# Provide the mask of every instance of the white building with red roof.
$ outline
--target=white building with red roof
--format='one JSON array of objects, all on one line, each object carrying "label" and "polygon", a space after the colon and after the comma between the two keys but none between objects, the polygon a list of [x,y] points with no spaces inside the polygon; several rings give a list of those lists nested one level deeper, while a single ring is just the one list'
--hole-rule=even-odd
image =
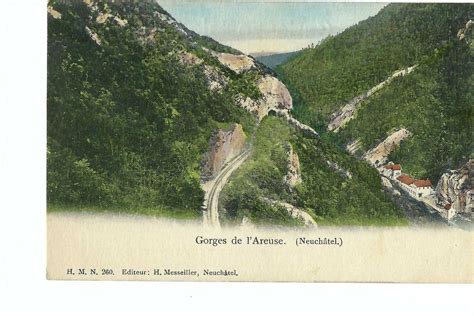
[{"label": "white building with red roof", "polygon": [[411,195],[416,198],[426,197],[433,193],[432,185],[431,181],[427,179],[423,180],[415,179],[407,175],[402,175],[396,178],[396,179],[402,188]]},{"label": "white building with red roof", "polygon": [[[402,174],[402,170],[401,165],[390,162],[386,165],[377,169],[383,177],[382,180],[392,179],[400,188],[415,199],[422,202],[428,206],[439,212],[441,216],[449,221],[456,215],[456,210],[454,206],[448,203],[441,205],[437,205],[434,198],[435,192],[432,186],[432,182],[428,179],[423,180],[421,179],[416,179],[406,174]],[[472,194],[465,200],[469,200],[468,203],[471,203],[471,198],[473,201],[474,194]]]},{"label": "white building with red roof", "polygon": [[397,164],[388,164],[384,166],[382,170],[382,173],[384,176],[394,180],[401,175],[401,165]]}]

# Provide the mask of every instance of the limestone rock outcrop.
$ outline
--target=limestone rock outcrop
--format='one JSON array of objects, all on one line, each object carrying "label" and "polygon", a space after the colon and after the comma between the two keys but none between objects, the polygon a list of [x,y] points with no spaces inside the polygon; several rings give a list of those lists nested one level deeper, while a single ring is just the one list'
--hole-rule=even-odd
[{"label": "limestone rock outcrop", "polygon": [[213,91],[219,91],[226,87],[228,83],[228,81],[226,77],[216,68],[212,66],[206,65],[204,67],[204,72],[210,90]]},{"label": "limestone rock outcrop", "polygon": [[218,172],[225,166],[225,164],[241,153],[244,149],[246,140],[246,136],[240,124],[233,123],[228,129],[217,129],[212,136],[209,143],[209,150],[205,155],[201,167],[201,177],[203,181],[207,181],[213,179]]},{"label": "limestone rock outcrop", "polygon": [[361,142],[360,138],[358,138],[348,143],[345,147],[346,151],[353,155],[353,154],[357,153],[357,152],[361,147]]},{"label": "limestone rock outcrop", "polygon": [[85,28],[86,32],[91,39],[92,40],[99,46],[101,46],[102,43],[100,38],[97,33],[96,33],[93,31],[87,26]]},{"label": "limestone rock outcrop", "polygon": [[386,163],[388,159],[388,155],[397,147],[400,145],[401,141],[410,136],[411,136],[411,132],[404,128],[402,128],[390,134],[384,141],[380,143],[375,147],[368,151],[366,153],[363,158],[374,166],[378,167]]},{"label": "limestone rock outcrop", "polygon": [[[472,32],[472,26],[474,25],[474,21],[473,20],[469,20],[468,22],[467,20],[465,27],[460,29],[457,34],[458,39],[460,40],[464,40],[466,39],[466,35],[470,33],[468,32]],[[472,36],[472,33],[471,34]]]},{"label": "limestone rock outcrop", "polygon": [[262,96],[259,100],[254,100],[248,97],[245,98],[239,94],[236,101],[240,106],[248,111],[256,114],[259,120],[261,120],[268,115],[270,111],[288,111],[292,109],[293,104],[291,95],[285,85],[278,79],[270,75],[266,75],[258,80],[256,84]]},{"label": "limestone rock outcrop", "polygon": [[50,6],[49,5],[47,11],[49,15],[50,15],[55,19],[60,19],[62,18],[62,14],[58,11],[54,9]]},{"label": "limestone rock outcrop", "polygon": [[96,18],[96,22],[99,24],[102,24],[107,22],[108,21],[114,21],[118,25],[122,27],[126,26],[128,23],[129,22],[125,19],[122,19],[121,17],[113,15],[109,13],[105,13],[99,12]]},{"label": "limestone rock outcrop", "polygon": [[236,73],[240,74],[246,71],[257,68],[254,59],[246,55],[242,54],[237,55],[228,53],[221,53],[210,51],[212,55],[218,59],[220,63]]},{"label": "limestone rock outcrop", "polygon": [[437,203],[438,204],[443,206],[450,203],[458,212],[472,214],[474,207],[474,202],[472,198],[474,194],[473,188],[474,184],[474,160],[471,159],[459,169],[455,170],[450,170],[443,174],[439,180],[435,190]]},{"label": "limestone rock outcrop", "polygon": [[270,75],[266,75],[257,82],[257,86],[259,90],[262,94],[267,108],[270,109],[291,110],[293,106],[292,98],[287,88],[281,81],[274,77]]},{"label": "limestone rock outcrop", "polygon": [[385,80],[377,85],[373,87],[365,93],[356,97],[349,102],[340,109],[331,115],[329,124],[327,128],[329,131],[338,132],[339,129],[345,126],[348,122],[354,118],[358,109],[362,102],[380,90],[387,85],[391,83],[394,79],[398,77],[402,77],[410,73],[415,70],[418,65],[414,65],[405,69],[398,70]]},{"label": "limestone rock outcrop", "polygon": [[185,51],[181,51],[178,55],[179,59],[180,62],[185,65],[201,65],[204,61],[200,58],[195,55],[195,54]]},{"label": "limestone rock outcrop", "polygon": [[294,187],[302,182],[300,166],[299,158],[297,154],[293,149],[294,148],[290,145],[292,144],[287,144],[287,152],[288,156],[287,165],[287,173],[284,178],[284,182],[289,189],[291,191]]},{"label": "limestone rock outcrop", "polygon": [[300,131],[307,137],[315,138],[319,138],[319,135],[314,129],[307,125],[302,123],[291,116],[288,110],[273,110],[276,116],[282,117],[283,118],[292,126],[296,129]]},{"label": "limestone rock outcrop", "polygon": [[202,66],[203,71],[207,81],[210,91],[217,91],[221,90],[228,84],[228,80],[222,72],[218,69],[216,67],[204,64],[204,60],[198,57],[192,53],[184,51],[178,53],[179,60],[183,65],[190,66]]},{"label": "limestone rock outcrop", "polygon": [[303,222],[305,226],[310,227],[317,227],[317,223],[316,222],[311,215],[310,215],[305,211],[290,204],[285,202],[273,200],[268,198],[262,198],[262,200],[269,204],[273,206],[283,207],[288,213],[291,217],[301,221]]}]

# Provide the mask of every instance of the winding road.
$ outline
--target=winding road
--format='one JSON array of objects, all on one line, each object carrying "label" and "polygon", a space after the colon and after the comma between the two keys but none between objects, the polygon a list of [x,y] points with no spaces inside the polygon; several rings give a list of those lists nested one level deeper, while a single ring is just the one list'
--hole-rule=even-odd
[{"label": "winding road", "polygon": [[225,166],[217,175],[214,179],[202,185],[205,192],[205,199],[203,207],[203,219],[204,223],[209,225],[216,226],[220,226],[218,210],[219,195],[227,182],[232,173],[241,166],[250,155],[251,149],[247,149],[241,153],[228,162]]}]

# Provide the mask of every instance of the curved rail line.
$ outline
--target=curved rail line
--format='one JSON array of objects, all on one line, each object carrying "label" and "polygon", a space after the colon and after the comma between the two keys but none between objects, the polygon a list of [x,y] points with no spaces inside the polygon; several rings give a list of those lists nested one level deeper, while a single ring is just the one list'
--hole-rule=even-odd
[{"label": "curved rail line", "polygon": [[211,188],[203,206],[204,216],[204,222],[216,226],[220,226],[218,210],[219,195],[231,175],[235,170],[239,168],[242,163],[250,156],[250,149],[247,149],[227,163],[227,165],[222,169],[214,180]]}]

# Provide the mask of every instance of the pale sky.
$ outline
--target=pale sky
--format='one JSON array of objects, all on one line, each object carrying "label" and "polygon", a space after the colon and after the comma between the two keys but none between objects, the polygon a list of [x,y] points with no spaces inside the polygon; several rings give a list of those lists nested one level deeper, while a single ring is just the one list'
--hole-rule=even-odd
[{"label": "pale sky", "polygon": [[250,1],[246,0],[193,0],[158,0],[158,3],[176,19],[192,30],[200,34],[209,36],[222,43],[238,49],[248,54],[263,52],[286,52],[298,50],[319,41],[329,35],[333,35],[356,23],[376,14],[387,3],[341,3],[301,1],[290,1],[280,2],[273,0]]}]

